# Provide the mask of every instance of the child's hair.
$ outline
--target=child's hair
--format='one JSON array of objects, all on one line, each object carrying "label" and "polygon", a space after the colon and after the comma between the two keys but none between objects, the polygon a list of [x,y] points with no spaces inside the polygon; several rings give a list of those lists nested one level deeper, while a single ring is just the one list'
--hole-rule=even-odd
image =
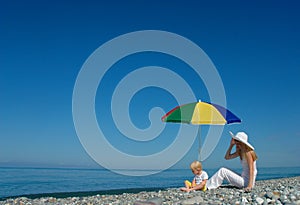
[{"label": "child's hair", "polygon": [[192,170],[199,169],[199,167],[202,171],[202,166],[201,162],[197,161],[195,161],[191,163],[190,167]]}]

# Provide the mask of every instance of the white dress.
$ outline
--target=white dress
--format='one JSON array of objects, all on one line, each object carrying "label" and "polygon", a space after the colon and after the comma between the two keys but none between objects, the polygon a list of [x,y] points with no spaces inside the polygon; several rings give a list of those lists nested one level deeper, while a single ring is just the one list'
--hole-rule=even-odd
[{"label": "white dress", "polygon": [[[228,181],[231,184],[235,186],[240,188],[247,187],[249,182],[250,174],[249,167],[246,159],[242,159],[241,162],[243,170],[241,175],[238,174],[224,167],[219,169],[207,182],[207,188],[210,189],[214,189],[218,187],[222,184],[224,179]],[[254,188],[257,172],[256,165],[256,161],[254,161],[254,166],[253,164],[254,171],[253,182],[253,186]]]}]

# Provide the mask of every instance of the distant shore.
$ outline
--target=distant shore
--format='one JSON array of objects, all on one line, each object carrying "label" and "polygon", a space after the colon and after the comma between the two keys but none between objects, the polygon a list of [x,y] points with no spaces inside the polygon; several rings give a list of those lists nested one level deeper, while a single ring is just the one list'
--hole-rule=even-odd
[{"label": "distant shore", "polygon": [[0,201],[0,205],[19,204],[90,204],[127,204],[131,205],[148,204],[169,204],[167,205],[176,204],[300,204],[300,176],[295,177],[257,181],[256,185],[250,193],[246,193],[242,189],[238,189],[229,185],[225,185],[215,190],[207,190],[205,193],[200,191],[187,193],[179,191],[179,188],[170,188],[162,189],[156,188],[140,189],[118,190],[113,190],[94,192],[84,192],[66,193],[31,195],[13,198],[8,198],[4,200]]}]

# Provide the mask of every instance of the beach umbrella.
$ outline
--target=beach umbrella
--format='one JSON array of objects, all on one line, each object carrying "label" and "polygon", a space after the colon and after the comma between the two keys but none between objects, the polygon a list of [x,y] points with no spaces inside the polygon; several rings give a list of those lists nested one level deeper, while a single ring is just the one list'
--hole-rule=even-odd
[{"label": "beach umbrella", "polygon": [[[195,102],[178,106],[173,109],[163,116],[161,119],[163,122],[182,123],[192,124],[199,125],[222,125],[234,123],[240,123],[241,119],[239,118],[227,109],[219,105],[207,102],[203,102],[199,101],[200,102]],[[201,141],[200,130],[199,133],[199,160],[201,160],[200,151],[201,153]]]}]

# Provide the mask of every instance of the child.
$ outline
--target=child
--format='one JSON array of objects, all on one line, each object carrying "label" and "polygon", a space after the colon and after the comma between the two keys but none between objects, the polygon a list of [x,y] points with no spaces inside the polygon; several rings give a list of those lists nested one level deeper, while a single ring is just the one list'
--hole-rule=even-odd
[{"label": "child", "polygon": [[185,187],[181,188],[181,191],[185,191],[188,192],[193,190],[197,190],[206,191],[206,182],[208,178],[208,176],[206,172],[202,170],[202,166],[201,162],[197,161],[195,161],[191,163],[190,167],[195,176],[194,177],[193,181],[191,182],[187,180],[185,182]]}]

